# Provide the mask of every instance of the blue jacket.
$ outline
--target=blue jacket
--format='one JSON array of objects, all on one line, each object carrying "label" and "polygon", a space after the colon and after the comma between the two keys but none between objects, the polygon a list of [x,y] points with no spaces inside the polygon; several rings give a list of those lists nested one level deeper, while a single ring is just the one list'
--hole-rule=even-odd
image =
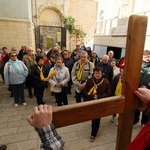
[{"label": "blue jacket", "polygon": [[10,58],[9,60],[5,65],[4,70],[4,74],[5,82],[7,85],[12,84],[19,84],[24,83],[28,74],[28,70],[24,63],[21,61],[17,59],[16,61],[12,61]]}]

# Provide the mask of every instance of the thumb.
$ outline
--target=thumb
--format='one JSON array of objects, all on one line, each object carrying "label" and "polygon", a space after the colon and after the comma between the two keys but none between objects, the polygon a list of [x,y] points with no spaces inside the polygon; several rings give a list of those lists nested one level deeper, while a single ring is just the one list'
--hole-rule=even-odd
[{"label": "thumb", "polygon": [[33,119],[33,115],[30,114],[30,115],[26,118],[28,122],[32,125]]}]

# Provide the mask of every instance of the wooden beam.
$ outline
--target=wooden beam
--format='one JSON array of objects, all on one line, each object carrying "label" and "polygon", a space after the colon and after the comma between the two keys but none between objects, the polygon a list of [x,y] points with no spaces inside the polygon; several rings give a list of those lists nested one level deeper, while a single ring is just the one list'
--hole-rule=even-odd
[{"label": "wooden beam", "polygon": [[61,127],[78,123],[102,117],[118,113],[122,113],[123,112],[124,104],[124,97],[122,96],[116,96],[112,97],[96,100],[86,102],[73,104],[65,106],[59,107],[54,107],[53,110],[53,123],[54,123],[56,127]]},{"label": "wooden beam", "polygon": [[118,128],[117,139],[116,150],[125,150],[127,145],[130,143],[131,139],[132,129],[133,125],[135,108],[136,108],[137,104],[137,100],[135,94],[134,96],[134,91],[138,89],[140,76],[142,58],[143,54],[145,40],[147,24],[147,16],[143,16],[133,15],[129,17],[128,29],[127,38],[126,49],[125,62],[124,77],[123,75],[124,80],[123,91],[123,95],[125,95],[125,101],[124,112],[119,115],[119,124]]}]

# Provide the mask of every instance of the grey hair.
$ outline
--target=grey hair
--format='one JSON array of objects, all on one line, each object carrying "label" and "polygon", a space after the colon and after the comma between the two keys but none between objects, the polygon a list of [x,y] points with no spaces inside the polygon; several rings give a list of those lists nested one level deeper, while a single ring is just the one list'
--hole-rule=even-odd
[{"label": "grey hair", "polygon": [[82,51],[81,50],[80,55],[87,55],[88,57],[88,53],[86,51]]}]

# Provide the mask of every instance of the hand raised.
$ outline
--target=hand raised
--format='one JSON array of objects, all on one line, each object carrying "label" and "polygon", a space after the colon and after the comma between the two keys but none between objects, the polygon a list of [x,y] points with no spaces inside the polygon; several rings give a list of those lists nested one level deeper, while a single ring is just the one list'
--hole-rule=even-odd
[{"label": "hand raised", "polygon": [[140,99],[142,101],[145,103],[148,103],[150,99],[150,90],[149,90],[146,88],[138,88],[138,91],[135,91],[135,93]]}]

